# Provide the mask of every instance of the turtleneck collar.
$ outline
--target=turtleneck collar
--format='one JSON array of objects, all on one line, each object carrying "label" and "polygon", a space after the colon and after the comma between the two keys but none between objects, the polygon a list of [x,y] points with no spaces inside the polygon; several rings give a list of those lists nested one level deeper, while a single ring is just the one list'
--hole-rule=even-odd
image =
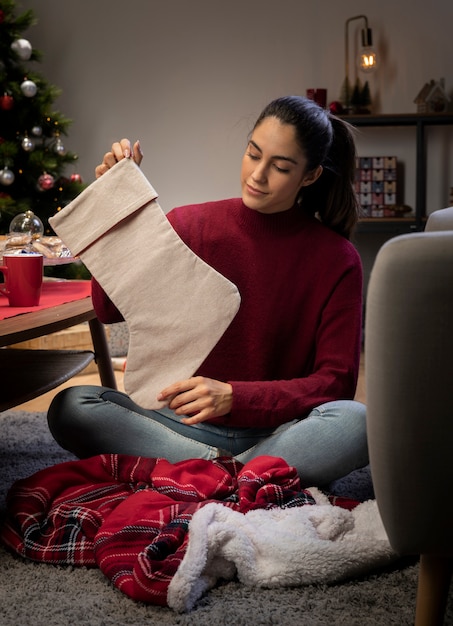
[{"label": "turtleneck collar", "polygon": [[258,232],[280,232],[283,234],[286,232],[292,233],[306,226],[316,219],[312,216],[306,214],[300,205],[296,203],[293,207],[285,211],[269,214],[261,213],[248,207],[243,203],[242,199],[237,199],[239,200],[236,206],[235,210],[238,221],[242,227]]}]

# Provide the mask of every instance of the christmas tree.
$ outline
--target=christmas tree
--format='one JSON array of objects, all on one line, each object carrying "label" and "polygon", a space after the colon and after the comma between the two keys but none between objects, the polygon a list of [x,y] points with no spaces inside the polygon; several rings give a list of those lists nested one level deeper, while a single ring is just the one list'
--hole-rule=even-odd
[{"label": "christmas tree", "polygon": [[20,36],[36,22],[33,11],[29,10],[17,16],[14,0],[0,0],[0,234],[7,234],[12,217],[28,210],[33,211],[43,222],[45,235],[54,235],[47,220],[82,191],[83,185],[79,175],[73,171],[69,176],[65,176],[65,169],[77,161],[77,156],[66,149],[63,137],[67,136],[67,131],[72,121],[53,109],[53,103],[61,93],[58,88],[50,84],[34,69],[34,65],[41,60],[41,53],[33,48],[31,42]]}]

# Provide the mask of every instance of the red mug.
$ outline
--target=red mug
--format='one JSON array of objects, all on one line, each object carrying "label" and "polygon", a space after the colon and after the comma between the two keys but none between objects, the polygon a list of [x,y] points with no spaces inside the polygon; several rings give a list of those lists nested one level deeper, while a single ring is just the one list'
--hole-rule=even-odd
[{"label": "red mug", "polygon": [[43,278],[43,255],[34,253],[20,253],[18,254],[3,254],[3,264],[0,268],[0,271],[4,276],[6,282],[0,285],[0,292],[8,297],[9,305],[15,307],[29,307],[39,305]]},{"label": "red mug", "polygon": [[314,100],[317,104],[323,108],[326,108],[327,100],[327,89],[318,88],[314,89],[312,88],[306,90],[306,94],[308,99]]}]

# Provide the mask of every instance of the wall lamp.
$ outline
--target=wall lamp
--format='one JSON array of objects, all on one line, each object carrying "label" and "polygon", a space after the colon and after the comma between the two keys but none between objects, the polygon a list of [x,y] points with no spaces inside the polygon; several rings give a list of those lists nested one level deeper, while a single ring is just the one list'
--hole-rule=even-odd
[{"label": "wall lamp", "polygon": [[368,24],[368,18],[364,15],[357,15],[346,20],[345,27],[345,82],[344,86],[345,94],[345,100],[344,104],[348,108],[350,104],[351,92],[351,86],[349,80],[349,26],[352,21],[359,20],[364,20],[364,27],[361,32],[361,36],[362,46],[358,60],[360,69],[365,72],[371,72],[376,69],[378,61],[377,56],[372,44],[372,31]]}]

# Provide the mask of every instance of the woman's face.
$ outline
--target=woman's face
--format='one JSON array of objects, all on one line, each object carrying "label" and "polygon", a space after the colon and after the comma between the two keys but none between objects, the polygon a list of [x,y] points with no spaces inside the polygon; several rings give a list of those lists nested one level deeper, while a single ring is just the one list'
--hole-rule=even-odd
[{"label": "woman's face", "polygon": [[301,188],[315,181],[322,172],[321,166],[313,172],[306,172],[307,159],[296,141],[294,126],[282,123],[276,117],[267,117],[253,131],[242,160],[241,177],[242,198],[245,205],[251,209],[263,213],[270,214],[284,211],[292,207]]}]

